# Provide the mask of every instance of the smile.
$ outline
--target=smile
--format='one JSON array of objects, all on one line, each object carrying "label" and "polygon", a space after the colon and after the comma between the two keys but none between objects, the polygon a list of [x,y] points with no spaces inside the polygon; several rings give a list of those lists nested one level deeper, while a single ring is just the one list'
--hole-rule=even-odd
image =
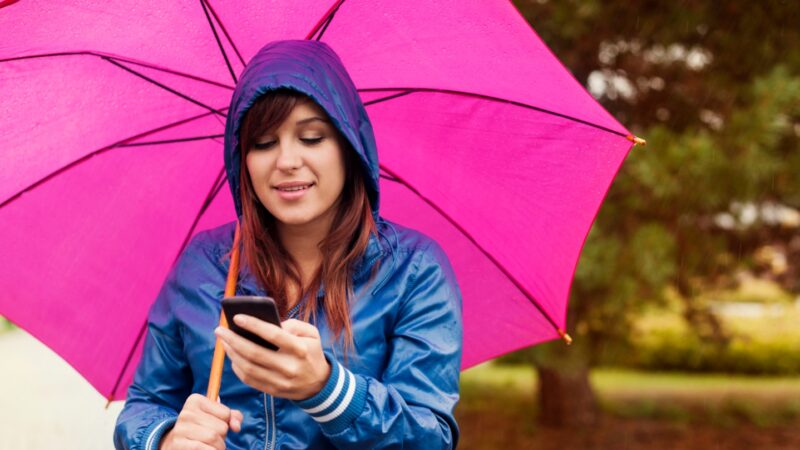
[{"label": "smile", "polygon": [[286,192],[293,192],[305,190],[311,187],[316,183],[310,182],[292,181],[294,182],[284,182],[273,186],[273,188],[279,191]]},{"label": "smile", "polygon": [[275,186],[274,188],[279,196],[284,200],[291,201],[297,201],[304,197],[305,193],[312,187],[316,184],[315,183],[305,184],[298,183],[285,183],[279,186]]},{"label": "smile", "polygon": [[287,192],[291,192],[305,190],[311,187],[311,185],[307,185],[305,186],[301,186],[282,188],[275,188],[281,191]]}]

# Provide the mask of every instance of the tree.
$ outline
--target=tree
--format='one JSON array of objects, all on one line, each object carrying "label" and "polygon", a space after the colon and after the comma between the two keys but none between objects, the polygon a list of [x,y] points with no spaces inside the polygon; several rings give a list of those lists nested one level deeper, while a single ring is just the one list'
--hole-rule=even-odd
[{"label": "tree", "polygon": [[[696,295],[704,290],[733,284],[731,273],[740,268],[759,269],[752,254],[769,242],[786,251],[791,263],[787,272],[796,274],[800,263],[800,241],[793,241],[797,230],[763,219],[747,224],[737,219],[742,205],[775,205],[800,210],[800,184],[796,175],[800,166],[800,26],[800,3],[787,1],[753,2],[738,0],[723,3],[707,1],[654,2],[650,1],[538,1],[515,1],[521,13],[579,81],[586,85],[605,107],[636,134],[648,139],[648,147],[634,148],[612,186],[589,235],[572,285],[568,328],[576,339],[572,350],[559,341],[523,351],[521,356],[535,363],[540,376],[540,418],[551,424],[585,424],[594,421],[593,395],[588,380],[588,368],[598,361],[598,356],[625,347],[634,318],[645,304],[664,301],[665,288],[672,287],[683,299],[684,315],[698,335],[724,346],[728,337],[726,330]],[[786,276],[781,280],[786,288],[798,291],[797,277]]]}]

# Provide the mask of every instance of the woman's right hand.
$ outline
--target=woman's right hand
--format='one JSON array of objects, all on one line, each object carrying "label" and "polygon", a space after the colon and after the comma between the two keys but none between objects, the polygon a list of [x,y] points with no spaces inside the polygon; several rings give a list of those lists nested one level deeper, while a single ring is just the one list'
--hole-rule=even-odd
[{"label": "woman's right hand", "polygon": [[188,397],[173,428],[163,437],[159,446],[160,450],[212,449],[219,450],[225,450],[225,438],[229,428],[235,432],[240,432],[243,415],[239,410],[232,410],[221,403],[213,401],[202,395],[195,393]]}]

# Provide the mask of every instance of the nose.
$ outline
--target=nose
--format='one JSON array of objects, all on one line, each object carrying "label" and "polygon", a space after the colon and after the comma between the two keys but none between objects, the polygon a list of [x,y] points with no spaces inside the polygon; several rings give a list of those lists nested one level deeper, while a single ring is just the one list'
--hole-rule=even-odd
[{"label": "nose", "polygon": [[295,143],[283,141],[279,143],[279,145],[276,166],[279,170],[286,171],[291,171],[301,167],[303,163],[302,160],[301,149]]}]

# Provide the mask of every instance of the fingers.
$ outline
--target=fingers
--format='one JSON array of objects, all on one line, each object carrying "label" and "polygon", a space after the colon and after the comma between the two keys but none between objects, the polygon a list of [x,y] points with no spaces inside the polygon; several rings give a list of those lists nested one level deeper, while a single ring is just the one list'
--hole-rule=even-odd
[{"label": "fingers", "polygon": [[305,350],[305,348],[296,336],[271,323],[260,320],[254,317],[241,314],[234,316],[234,321],[240,326],[258,335],[277,346],[282,351],[296,354]]},{"label": "fingers", "polygon": [[192,448],[203,448],[224,449],[226,436],[229,428],[237,432],[241,430],[241,425],[243,418],[241,411],[233,410],[222,404],[211,400],[200,394],[192,394],[187,399],[179,415],[175,427],[169,432],[171,440],[184,445],[188,445]]},{"label": "fingers", "polygon": [[219,402],[213,401],[202,395],[198,394],[192,394],[187,401],[188,402],[193,399],[195,405],[197,405],[199,409],[223,421],[228,422],[230,418],[231,409]]},{"label": "fingers", "polygon": [[262,367],[282,372],[285,366],[290,362],[290,358],[284,353],[268,349],[254,343],[230,330],[222,329],[214,332],[222,339],[226,354],[230,358],[232,362],[237,363],[244,368],[253,365]]},{"label": "fingers", "polygon": [[232,410],[232,420],[238,420],[236,421],[242,422],[243,420],[243,413],[239,410]]},{"label": "fingers", "polygon": [[295,319],[289,319],[282,322],[282,329],[298,337],[307,337],[319,339],[320,338],[319,331],[315,326],[303,321]]},{"label": "fingers", "polygon": [[212,448],[216,450],[223,450],[226,448],[225,441],[225,434],[219,434],[214,430],[207,428],[207,424],[191,423],[184,428],[185,438],[191,445],[195,446],[190,448]]},{"label": "fingers", "polygon": [[218,327],[214,331],[222,343],[234,373],[243,382],[257,389],[279,396],[290,398],[299,390],[306,391],[309,384],[315,384],[319,370],[320,363],[324,358],[319,331],[315,326],[298,320],[292,319],[282,322],[282,327],[242,314],[238,314],[232,319],[241,327],[279,346],[279,351],[267,349],[247,339],[225,327]]},{"label": "fingers", "polygon": [[[227,356],[231,362],[233,370],[242,381],[253,386],[253,383],[264,382],[274,382],[277,374],[287,377],[294,375],[293,368],[297,367],[296,360],[286,355],[264,349],[244,339],[245,342],[240,342],[229,344],[223,341],[223,345]],[[241,348],[236,349],[237,345]]]},{"label": "fingers", "polygon": [[238,433],[241,429],[241,425],[243,421],[243,415],[241,411],[237,410],[232,410],[231,414],[230,425],[231,430]]}]

